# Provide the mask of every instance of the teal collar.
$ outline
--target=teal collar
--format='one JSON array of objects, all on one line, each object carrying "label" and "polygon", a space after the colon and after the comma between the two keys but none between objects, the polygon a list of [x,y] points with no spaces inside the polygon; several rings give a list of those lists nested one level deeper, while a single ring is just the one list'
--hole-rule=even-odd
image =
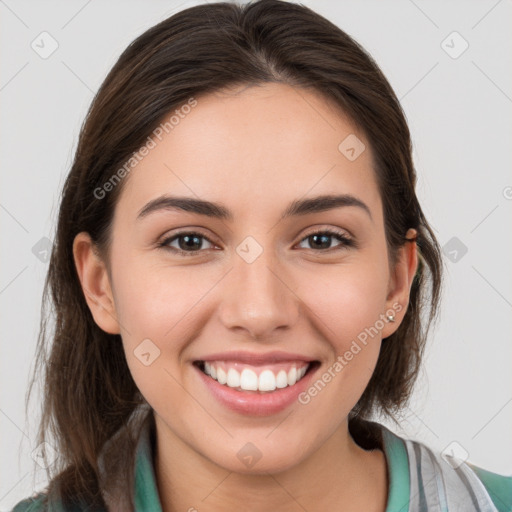
[{"label": "teal collar", "polygon": [[409,512],[410,490],[409,462],[406,447],[402,439],[382,425],[379,425],[382,435],[383,450],[386,458],[389,480],[387,505],[386,512]]},{"label": "teal collar", "polygon": [[162,512],[162,509],[157,488],[155,471],[154,466],[153,448],[154,444],[153,434],[154,432],[151,427],[154,423],[148,418],[141,431],[139,440],[137,445],[135,463],[135,472],[134,479],[135,483],[134,496],[135,512],[142,511]]}]

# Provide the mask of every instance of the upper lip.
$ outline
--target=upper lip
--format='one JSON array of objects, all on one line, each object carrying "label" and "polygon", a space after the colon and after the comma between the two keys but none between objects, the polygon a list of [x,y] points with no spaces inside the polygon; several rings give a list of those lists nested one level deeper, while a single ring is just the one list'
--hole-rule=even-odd
[{"label": "upper lip", "polygon": [[245,351],[231,351],[227,352],[221,352],[209,355],[197,360],[210,362],[213,361],[228,361],[239,362],[247,364],[265,364],[300,361],[310,362],[315,361],[315,358],[299,354],[280,351],[274,351],[262,353],[258,353]]}]

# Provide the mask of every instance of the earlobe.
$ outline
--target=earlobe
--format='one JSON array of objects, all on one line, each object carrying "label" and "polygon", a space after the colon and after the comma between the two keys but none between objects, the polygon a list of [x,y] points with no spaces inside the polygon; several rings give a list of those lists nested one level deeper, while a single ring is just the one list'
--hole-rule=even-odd
[{"label": "earlobe", "polygon": [[112,334],[118,334],[120,333],[110,281],[106,266],[95,250],[94,244],[91,239],[89,234],[84,231],[76,235],[73,244],[73,254],[75,264],[85,298],[94,320],[99,327],[106,332]]},{"label": "earlobe", "polygon": [[383,338],[387,337],[394,333],[398,328],[407,310],[411,288],[418,266],[418,257],[416,240],[417,232],[411,228],[406,233],[407,242],[398,250],[397,261],[390,279],[389,289],[386,303],[387,311],[393,311],[395,319],[390,323],[388,322],[382,333]]}]

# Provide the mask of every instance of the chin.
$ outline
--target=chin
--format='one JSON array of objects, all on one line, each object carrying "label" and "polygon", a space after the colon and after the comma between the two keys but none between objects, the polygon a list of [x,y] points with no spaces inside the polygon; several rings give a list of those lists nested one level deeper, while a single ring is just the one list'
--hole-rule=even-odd
[{"label": "chin", "polygon": [[276,437],[276,442],[271,442],[263,437],[258,441],[255,435],[254,441],[250,441],[251,436],[245,436],[243,440],[234,443],[233,451],[222,451],[209,455],[203,452],[213,463],[229,471],[245,475],[262,475],[279,473],[290,469],[300,464],[306,456],[304,452],[304,442],[297,441],[296,445],[292,445],[288,439],[287,446],[283,446]]}]

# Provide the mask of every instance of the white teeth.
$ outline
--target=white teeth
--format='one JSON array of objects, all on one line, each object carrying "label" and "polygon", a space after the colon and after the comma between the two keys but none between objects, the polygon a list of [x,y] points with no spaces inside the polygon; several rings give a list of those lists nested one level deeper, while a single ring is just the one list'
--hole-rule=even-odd
[{"label": "white teeth", "polygon": [[288,386],[288,381],[287,374],[284,370],[280,370],[277,375],[276,378],[276,387],[279,388],[283,388]]},{"label": "white teeth", "polygon": [[277,376],[271,369],[264,369],[258,377],[257,373],[249,368],[244,368],[241,373],[233,368],[229,368],[227,372],[220,366],[216,367],[215,364],[204,362],[204,372],[219,382],[219,383],[238,390],[268,392],[294,385],[297,382],[304,377],[309,365],[305,366],[298,370],[295,366],[292,366],[288,372],[282,369],[278,371]]},{"label": "white teeth", "polygon": [[293,367],[289,370],[287,378],[288,384],[290,386],[291,386],[295,384],[297,380],[297,371],[295,367]]},{"label": "white teeth", "polygon": [[218,368],[217,371],[217,375],[216,380],[221,384],[225,385],[227,382],[227,377],[226,373],[222,368]]},{"label": "white teeth", "polygon": [[258,390],[258,377],[255,372],[247,368],[242,371],[240,378],[240,387],[244,390],[251,390],[255,391]]},{"label": "white teeth", "polygon": [[271,370],[264,370],[259,377],[259,391],[272,391],[276,389],[276,378],[274,374]]},{"label": "white teeth", "polygon": [[240,387],[240,373],[232,368],[231,367],[228,371],[227,376],[227,386],[235,388]]}]

